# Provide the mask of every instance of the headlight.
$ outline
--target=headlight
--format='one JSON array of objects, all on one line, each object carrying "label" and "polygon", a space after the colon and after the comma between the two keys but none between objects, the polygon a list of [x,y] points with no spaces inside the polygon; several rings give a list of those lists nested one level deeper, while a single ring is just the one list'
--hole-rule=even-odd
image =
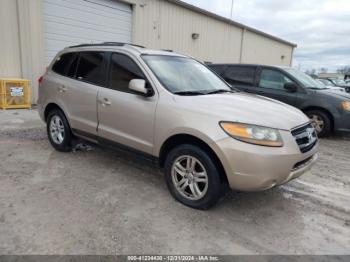
[{"label": "headlight", "polygon": [[346,111],[350,111],[350,102],[348,101],[343,101],[341,104],[341,108]]},{"label": "headlight", "polygon": [[276,147],[283,147],[283,142],[281,136],[278,130],[276,129],[258,126],[246,124],[238,123],[224,122],[220,122],[221,127],[227,134],[236,139],[245,142],[258,145]]}]

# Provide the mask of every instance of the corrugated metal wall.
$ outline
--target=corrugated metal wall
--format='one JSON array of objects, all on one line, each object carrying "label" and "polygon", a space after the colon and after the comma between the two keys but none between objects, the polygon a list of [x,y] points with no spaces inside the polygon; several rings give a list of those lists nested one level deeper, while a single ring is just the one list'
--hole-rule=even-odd
[{"label": "corrugated metal wall", "polygon": [[290,66],[292,63],[292,59],[293,47],[263,36],[257,34],[249,31],[245,31],[243,41],[242,59],[241,63],[256,63],[272,65],[283,65]]},{"label": "corrugated metal wall", "polygon": [[116,1],[108,0],[43,0],[43,14],[44,32],[45,54],[45,63],[49,64],[59,51],[66,47],[82,43],[98,43],[106,41],[132,42],[132,11],[130,5]]},{"label": "corrugated metal wall", "polygon": [[[161,0],[147,0],[145,7],[136,6],[134,20],[134,42],[153,48],[169,49],[189,55],[193,56],[204,61],[220,62],[229,61],[238,61],[240,55],[241,35],[241,30],[226,23],[214,19],[204,15]],[[200,37],[196,40],[192,39],[192,33],[198,33]]]},{"label": "corrugated metal wall", "polygon": [[31,85],[33,92],[33,103],[37,100],[38,89],[37,88],[37,80],[44,71],[45,67],[43,59],[42,16],[41,0],[0,0],[0,33],[1,37],[0,46],[0,77],[5,78],[24,78],[30,80]]},{"label": "corrugated metal wall", "polygon": [[[134,22],[134,42],[153,48],[169,49],[187,54],[195,57],[204,61],[220,62],[229,61],[238,61],[240,55],[241,35],[241,30],[228,24],[198,13],[170,3],[166,1],[152,0],[148,0],[145,7],[136,6]],[[192,33],[198,33],[200,37],[196,40],[192,39]]]},{"label": "corrugated metal wall", "polygon": [[[134,42],[152,48],[169,49],[193,56],[204,61],[217,62],[257,63],[281,65],[291,65],[293,47],[262,35],[241,28],[198,12],[193,11],[168,1],[160,0],[144,0],[142,4],[135,5],[134,27],[133,38]],[[196,40],[192,39],[192,33],[198,33],[200,37]]]},{"label": "corrugated metal wall", "polygon": [[[291,65],[293,51],[293,47],[287,44],[239,27],[198,12],[191,10],[167,0],[121,0],[125,2],[133,4],[133,42],[152,48],[169,49],[192,56],[203,61],[216,62],[232,62],[255,63],[282,65]],[[37,78],[44,73],[46,65],[44,58],[43,11],[42,0],[0,0],[0,77],[17,77],[29,79],[33,88],[33,103],[38,99]],[[196,40],[192,39],[192,33],[198,33],[200,37]]]},{"label": "corrugated metal wall", "polygon": [[21,77],[21,59],[20,54],[19,31],[17,11],[17,5],[16,1],[12,0],[0,0],[0,34],[1,38],[0,43],[0,78],[8,77],[6,78]]}]

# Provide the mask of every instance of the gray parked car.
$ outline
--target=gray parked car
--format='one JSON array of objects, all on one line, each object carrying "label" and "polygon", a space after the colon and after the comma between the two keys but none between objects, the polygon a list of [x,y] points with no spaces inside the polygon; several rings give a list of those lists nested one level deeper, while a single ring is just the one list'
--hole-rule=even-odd
[{"label": "gray parked car", "polygon": [[350,93],[350,84],[345,81],[345,80],[337,78],[319,78],[322,79],[327,80],[333,84],[333,85],[337,87],[341,87],[345,89],[346,91],[346,92]]},{"label": "gray parked car", "polygon": [[305,173],[317,159],[318,142],[316,133],[308,118],[296,108],[274,100],[231,90],[229,86],[204,65],[188,57],[170,52],[151,50],[126,44],[106,43],[98,45],[83,45],[67,48],[58,54],[40,81],[39,104],[40,117],[47,123],[48,138],[55,149],[62,151],[71,151],[71,142],[74,136],[80,137],[99,144],[130,150],[157,162],[164,170],[165,180],[172,195],[180,202],[191,207],[205,209],[216,203],[228,187],[244,191],[265,190],[285,183]]},{"label": "gray parked car", "polygon": [[237,89],[247,92],[257,94],[275,99],[296,107],[300,109],[310,118],[320,137],[328,136],[332,131],[339,131],[350,132],[350,95],[344,92],[334,91],[322,85],[309,76],[296,69],[289,67],[237,64],[212,64],[208,66],[212,69],[230,84]]},{"label": "gray parked car", "polygon": [[315,80],[322,85],[323,85],[327,88],[332,90],[336,90],[342,92],[346,92],[346,89],[343,87],[336,86],[334,83],[327,79],[318,79],[316,78]]}]

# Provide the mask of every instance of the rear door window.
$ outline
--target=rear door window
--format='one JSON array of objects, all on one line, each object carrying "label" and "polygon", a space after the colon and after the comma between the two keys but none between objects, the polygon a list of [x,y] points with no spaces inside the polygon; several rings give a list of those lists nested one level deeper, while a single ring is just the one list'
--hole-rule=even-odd
[{"label": "rear door window", "polygon": [[70,65],[72,60],[76,55],[75,53],[66,53],[57,58],[56,61],[52,67],[52,70],[56,73],[65,76],[69,66]]},{"label": "rear door window", "polygon": [[105,78],[106,80],[105,73],[105,53],[103,52],[80,52],[78,66],[76,73],[76,77],[78,80],[101,86],[105,84]]},{"label": "rear door window", "polygon": [[67,70],[66,75],[66,76],[71,78],[75,78],[75,74],[76,72],[79,59],[79,54],[77,53],[76,52],[72,58]]},{"label": "rear door window", "polygon": [[233,66],[228,66],[225,71],[224,77],[227,82],[233,85],[237,85],[254,86],[256,69],[255,67]]},{"label": "rear door window", "polygon": [[285,83],[289,83],[293,81],[281,72],[277,71],[278,70],[267,69],[263,69],[261,72],[260,78],[259,87],[263,88],[274,89],[285,90],[284,87]]}]

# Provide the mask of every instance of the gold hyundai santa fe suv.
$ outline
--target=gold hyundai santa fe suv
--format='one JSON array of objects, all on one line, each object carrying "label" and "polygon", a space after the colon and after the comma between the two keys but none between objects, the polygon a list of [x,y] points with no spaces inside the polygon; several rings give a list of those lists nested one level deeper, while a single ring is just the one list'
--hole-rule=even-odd
[{"label": "gold hyundai santa fe suv", "polygon": [[39,94],[39,109],[41,118],[47,123],[48,138],[54,148],[60,151],[70,151],[72,139],[78,137],[100,144],[130,149],[158,162],[164,173],[166,184],[175,199],[188,206],[200,209],[207,209],[216,203],[223,195],[228,186],[233,190],[250,191],[265,190],[287,182],[307,172],[317,159],[318,141],[315,131],[308,119],[301,111],[283,103],[267,98],[233,90],[229,85],[204,65],[194,59],[167,51],[151,50],[129,44],[115,43],[103,43],[74,46],[66,48],[57,55],[40,81]]}]

